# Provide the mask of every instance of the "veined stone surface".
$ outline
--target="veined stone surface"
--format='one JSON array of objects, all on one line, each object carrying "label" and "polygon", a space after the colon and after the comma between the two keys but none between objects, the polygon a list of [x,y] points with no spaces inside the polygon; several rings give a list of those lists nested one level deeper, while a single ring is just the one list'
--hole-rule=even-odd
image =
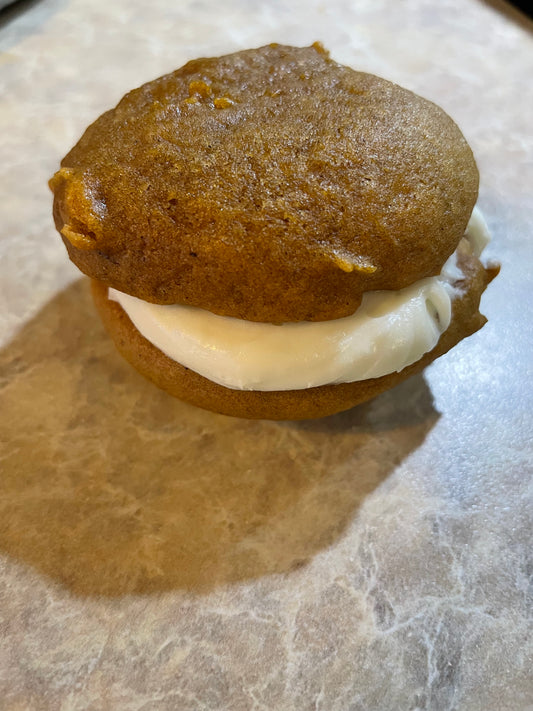
[{"label": "veined stone surface", "polygon": [[[495,1],[292,0],[162,1],[48,0],[16,4],[0,17],[0,609],[0,706],[1,710],[115,710],[522,711],[533,708],[531,598],[533,375],[531,200],[533,139],[530,102],[533,67],[532,21]],[[47,179],[89,122],[132,88],[201,55],[214,55],[276,41],[301,45],[321,40],[339,62],[389,78],[437,102],[456,119],[474,149],[481,172],[480,202],[494,237],[487,254],[502,261],[502,272],[485,293],[481,306],[490,323],[420,375],[365,405],[338,416],[308,423],[249,422],[207,413],[175,401],[143,380],[116,354],[91,305],[86,282],[70,263],[53,227]]]}]

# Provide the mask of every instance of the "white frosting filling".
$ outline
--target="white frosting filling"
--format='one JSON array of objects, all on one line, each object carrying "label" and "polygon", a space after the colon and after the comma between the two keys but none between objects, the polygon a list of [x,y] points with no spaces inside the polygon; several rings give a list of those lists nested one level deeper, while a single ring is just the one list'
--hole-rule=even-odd
[{"label": "white frosting filling", "polygon": [[[331,321],[287,323],[276,325],[220,316],[196,307],[152,304],[110,288],[109,298],[119,303],[142,335],[169,357],[212,381],[233,389],[269,391],[308,388],[328,384],[358,381],[378,377],[399,371],[418,360],[435,346],[451,321],[451,303],[458,290],[454,284],[463,277],[455,253],[447,260],[439,276],[425,278],[399,291],[375,291],[364,294],[361,305],[353,315]],[[466,248],[478,257],[490,238],[486,224],[479,210],[475,208],[459,249]]]}]

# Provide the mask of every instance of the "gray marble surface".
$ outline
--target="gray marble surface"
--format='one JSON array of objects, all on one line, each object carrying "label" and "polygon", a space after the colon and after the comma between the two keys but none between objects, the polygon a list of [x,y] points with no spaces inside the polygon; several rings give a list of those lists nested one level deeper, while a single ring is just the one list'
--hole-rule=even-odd
[{"label": "gray marble surface", "polygon": [[[11,9],[0,25],[0,630],[0,709],[5,710],[151,710],[524,711],[533,709],[531,599],[533,363],[532,307],[533,135],[531,129],[532,23],[500,2],[352,0],[113,1],[43,0]],[[47,179],[87,124],[131,88],[200,55],[212,55],[275,41],[305,45],[319,39],[340,62],[387,77],[439,103],[457,120],[474,149],[482,175],[480,202],[494,237],[487,256],[501,260],[502,270],[482,299],[489,324],[417,377],[349,413],[310,423],[253,422],[214,415],[176,402],[142,380],[114,351],[93,310],[86,282],[69,262],[53,227]]]}]

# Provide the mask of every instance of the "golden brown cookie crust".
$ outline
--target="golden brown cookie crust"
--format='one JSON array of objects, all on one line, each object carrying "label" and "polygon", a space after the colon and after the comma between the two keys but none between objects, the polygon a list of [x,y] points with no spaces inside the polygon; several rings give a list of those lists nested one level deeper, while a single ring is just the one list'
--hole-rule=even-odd
[{"label": "golden brown cookie crust", "polygon": [[437,106],[385,80],[334,63],[320,47],[300,48],[271,45],[218,58],[196,60],[127,94],[116,108],[100,116],[63,160],[61,170],[49,181],[54,194],[54,217],[72,260],[84,273],[119,290],[156,303],[185,303],[239,318],[275,322],[336,319],[355,312],[364,292],[376,289],[398,289],[438,271],[460,241],[477,197],[478,173],[471,150],[453,120]]},{"label": "golden brown cookie crust", "polygon": [[108,287],[100,282],[92,280],[92,291],[95,303],[106,327],[120,353],[142,374],[171,395],[197,406],[227,415],[257,419],[305,419],[321,417],[345,410],[363,402],[396,385],[423,368],[462,340],[482,327],[487,320],[478,311],[481,293],[497,272],[496,268],[485,269],[476,257],[461,252],[458,262],[466,278],[459,283],[461,295],[454,299],[452,307],[452,321],[434,349],[417,362],[398,373],[358,382],[324,386],[301,390],[265,392],[234,390],[215,383],[169,358],[140,334],[119,304],[107,298]]}]

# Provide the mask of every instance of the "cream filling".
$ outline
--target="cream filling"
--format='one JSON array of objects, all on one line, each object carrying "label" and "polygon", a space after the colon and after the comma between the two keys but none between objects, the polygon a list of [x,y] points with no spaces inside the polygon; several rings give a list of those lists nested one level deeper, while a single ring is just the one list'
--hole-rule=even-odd
[{"label": "cream filling", "polygon": [[254,322],[220,316],[199,308],[180,305],[160,305],[149,303],[111,288],[108,293],[109,298],[119,303],[141,334],[170,358],[214,382],[232,389],[267,391],[302,389],[329,384],[359,381],[398,372],[417,361],[434,347],[450,323],[453,298],[459,293],[456,284],[463,276],[457,261],[457,252],[464,248],[478,257],[490,239],[486,223],[476,207],[458,249],[447,261],[438,276],[425,278],[399,291],[375,291],[364,294],[360,307],[350,316],[329,321],[285,323],[280,325]]}]

